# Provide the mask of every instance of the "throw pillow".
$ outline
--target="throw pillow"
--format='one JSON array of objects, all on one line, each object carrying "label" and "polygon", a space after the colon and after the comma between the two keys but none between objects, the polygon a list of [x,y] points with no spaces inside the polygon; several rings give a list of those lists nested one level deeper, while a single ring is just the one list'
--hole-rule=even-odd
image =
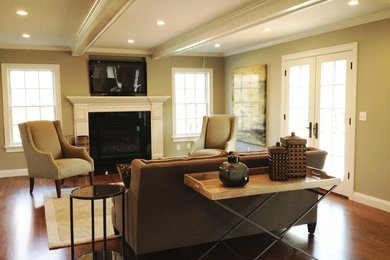
[{"label": "throw pillow", "polygon": [[130,185],[131,177],[131,163],[125,163],[123,164],[117,164],[116,167],[122,181],[127,189],[129,189]]}]

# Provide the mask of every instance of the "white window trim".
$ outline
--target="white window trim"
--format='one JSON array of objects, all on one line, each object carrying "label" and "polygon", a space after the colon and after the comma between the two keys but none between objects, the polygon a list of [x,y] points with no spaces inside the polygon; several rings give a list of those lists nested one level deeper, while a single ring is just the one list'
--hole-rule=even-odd
[{"label": "white window trim", "polygon": [[177,68],[173,67],[172,70],[171,76],[172,82],[172,141],[175,142],[183,142],[194,141],[198,139],[200,135],[194,135],[178,136],[176,133],[176,112],[175,99],[176,101],[175,94],[175,73],[180,72],[201,72],[208,73],[209,75],[209,93],[208,97],[209,107],[207,116],[208,115],[212,115],[213,113],[213,69],[211,68]]},{"label": "white window trim", "polygon": [[57,64],[23,64],[3,63],[2,65],[1,63],[2,79],[3,109],[4,119],[4,123],[5,147],[6,152],[22,152],[23,150],[22,145],[11,145],[11,131],[12,131],[10,122],[9,99],[10,99],[9,92],[9,84],[8,86],[9,70],[12,69],[48,69],[53,71],[55,76],[54,88],[55,94],[55,99],[56,115],[55,113],[56,120],[61,120],[62,113],[61,112],[61,99],[60,76],[60,66]]}]

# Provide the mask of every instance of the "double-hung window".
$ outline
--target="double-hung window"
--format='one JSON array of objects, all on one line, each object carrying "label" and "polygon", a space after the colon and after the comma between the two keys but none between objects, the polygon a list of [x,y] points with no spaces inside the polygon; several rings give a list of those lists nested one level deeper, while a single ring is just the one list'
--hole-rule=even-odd
[{"label": "double-hung window", "polygon": [[173,141],[183,141],[190,140],[199,136],[201,132],[203,115],[204,116],[212,114],[212,92],[213,70],[208,68],[172,68],[172,95]]},{"label": "double-hung window", "polygon": [[6,152],[22,151],[20,134],[19,133],[18,124],[23,122],[37,120],[61,120],[60,85],[59,65],[35,64],[2,64],[2,78],[3,100],[4,121],[5,143]]}]

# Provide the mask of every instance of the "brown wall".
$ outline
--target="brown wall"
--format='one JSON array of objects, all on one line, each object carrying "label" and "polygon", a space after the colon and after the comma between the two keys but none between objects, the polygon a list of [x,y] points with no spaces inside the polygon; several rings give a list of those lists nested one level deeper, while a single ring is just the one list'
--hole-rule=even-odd
[{"label": "brown wall", "polygon": [[232,81],[232,70],[237,67],[259,64],[267,64],[268,75],[267,80],[267,135],[268,145],[276,142],[280,136],[281,98],[281,59],[283,55],[354,42],[358,43],[357,105],[356,112],[367,111],[367,121],[356,121],[355,187],[355,191],[382,199],[390,201],[390,168],[388,164],[390,157],[390,120],[387,114],[390,110],[389,98],[390,94],[390,75],[389,71],[390,65],[390,19],[349,28],[302,39],[237,55],[230,56],[225,59],[226,105],[226,111],[230,109],[230,97]]},{"label": "brown wall", "polygon": [[[69,52],[26,50],[12,50],[0,49],[0,63],[20,63],[43,64],[60,64],[62,115],[62,120],[64,135],[73,135],[73,112],[71,103],[66,98],[66,96],[86,96],[90,95],[89,91],[88,70],[88,62],[89,56],[85,55],[77,57],[71,56]],[[175,57],[177,56],[158,60],[147,59],[147,73],[148,95],[156,95],[171,96],[171,67],[185,67],[200,68],[203,64],[203,58],[199,57]],[[213,68],[214,82],[214,113],[223,113],[225,108],[224,87],[224,73],[223,58],[205,58],[205,67]],[[0,170],[26,168],[26,165],[23,153],[5,153],[4,144],[3,104],[1,96],[0,103]],[[176,145],[177,143],[173,143],[171,139],[172,112],[171,108],[171,98],[164,105],[164,156],[187,155],[187,149],[185,144],[181,144],[181,150],[177,152]],[[110,59],[106,55],[105,59]]]}]

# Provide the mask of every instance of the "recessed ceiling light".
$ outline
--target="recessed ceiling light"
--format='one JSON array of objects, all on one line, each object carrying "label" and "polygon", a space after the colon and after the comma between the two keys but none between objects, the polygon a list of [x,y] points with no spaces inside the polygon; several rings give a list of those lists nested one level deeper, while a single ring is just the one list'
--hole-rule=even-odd
[{"label": "recessed ceiling light", "polygon": [[134,42],[134,40],[130,39],[129,38],[128,43],[133,44]]},{"label": "recessed ceiling light", "polygon": [[359,1],[357,0],[350,0],[348,3],[348,5],[353,6],[360,4],[359,3]]},{"label": "recessed ceiling light", "polygon": [[271,28],[269,27],[267,27],[263,30],[266,32],[270,32],[271,30]]},{"label": "recessed ceiling light", "polygon": [[166,25],[164,24],[166,23],[162,20],[158,20],[157,22],[156,20],[156,24],[160,26]]},{"label": "recessed ceiling light", "polygon": [[215,49],[216,48],[219,48],[221,45],[218,43],[214,44]]},{"label": "recessed ceiling light", "polygon": [[29,13],[23,10],[19,10],[15,13],[22,16],[25,16]]},{"label": "recessed ceiling light", "polygon": [[26,34],[22,34],[22,37],[25,38],[30,38],[30,34],[24,33]]}]

